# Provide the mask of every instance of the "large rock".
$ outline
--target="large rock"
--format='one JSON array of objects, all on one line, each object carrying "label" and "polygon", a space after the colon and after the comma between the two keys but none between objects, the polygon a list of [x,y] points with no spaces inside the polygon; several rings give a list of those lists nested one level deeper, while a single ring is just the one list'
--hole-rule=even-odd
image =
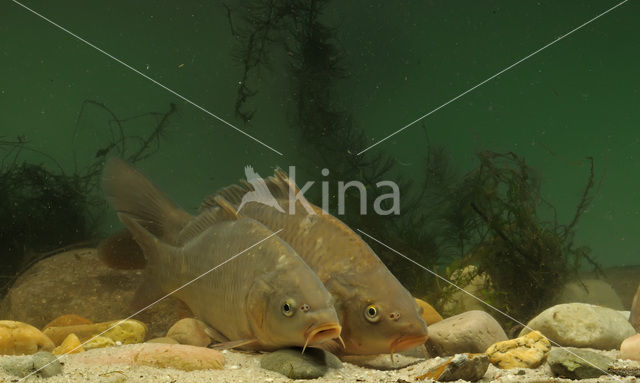
[{"label": "large rock", "polygon": [[603,280],[599,279],[586,279],[579,281],[575,281],[566,283],[555,297],[554,304],[573,303],[585,303],[603,306],[618,310],[623,310],[624,306],[619,296],[610,284]]},{"label": "large rock", "polygon": [[640,361],[640,334],[636,334],[628,338],[623,341],[620,347],[620,351],[619,358],[622,359],[626,359]]},{"label": "large rock", "polygon": [[160,368],[173,368],[186,371],[213,369],[222,369],[225,362],[224,356],[218,351],[202,347],[176,344],[145,343],[141,344],[125,345],[119,347],[99,348],[76,354],[70,355],[76,362],[86,365],[98,366],[113,365],[142,366],[148,366]]},{"label": "large rock", "polygon": [[572,379],[579,379],[596,378],[602,375],[607,375],[609,366],[615,361],[613,359],[588,350],[572,348],[553,348],[549,354],[547,361],[554,375],[561,377]]},{"label": "large rock", "polygon": [[[452,286],[445,286],[445,295],[449,296],[443,307],[444,316],[453,315],[475,310],[486,311],[489,306],[481,302],[488,300],[487,289],[490,284],[490,277],[485,273],[478,273],[477,267],[473,265],[469,265],[452,273],[449,279],[456,285]],[[461,285],[466,292],[461,291],[456,287]],[[474,298],[474,297],[480,298],[483,301]]]},{"label": "large rock", "polygon": [[639,285],[632,301],[631,310],[629,320],[631,324],[635,329],[636,331],[640,333],[640,285]]},{"label": "large rock", "polygon": [[15,321],[4,320],[0,322],[0,355],[14,355],[33,354],[39,351],[50,351],[54,349],[54,344],[50,338],[45,335],[38,329],[26,323]]},{"label": "large rock", "polygon": [[338,369],[342,367],[342,364],[336,356],[324,350],[311,348],[306,350],[304,355],[299,348],[293,349],[283,349],[264,355],[261,360],[261,367],[265,369],[277,372],[286,376],[291,379],[315,379],[321,377],[327,372],[329,368],[334,368]]},{"label": "large rock", "polygon": [[[25,322],[41,328],[53,319],[62,315],[72,313],[88,318],[95,322],[100,322],[127,317],[135,312],[133,302],[134,294],[143,281],[143,270],[116,270],[108,268],[97,258],[95,249],[82,249],[67,252],[52,256],[37,263],[20,276],[0,304],[0,317]],[[175,298],[168,297],[134,317],[149,325],[149,333],[151,337],[163,336],[173,323],[180,319],[180,315],[185,306]]]},{"label": "large rock", "polygon": [[498,322],[489,314],[483,311],[474,310],[451,317],[429,326],[429,338],[426,344],[427,348],[432,356],[436,356],[452,355],[460,353],[483,353],[488,347],[497,342],[505,341],[508,339],[504,331]]},{"label": "large rock", "polygon": [[579,303],[557,305],[547,309],[531,320],[521,332],[520,336],[530,333],[530,329],[539,331],[551,341],[563,346],[587,347],[606,350],[618,349],[624,339],[636,333],[632,327],[619,312],[609,308]]},{"label": "large rock", "polygon": [[489,347],[486,352],[492,364],[500,368],[506,369],[515,368],[535,368],[543,363],[551,349],[551,344],[543,335],[536,331],[534,331],[522,337],[497,343]]}]

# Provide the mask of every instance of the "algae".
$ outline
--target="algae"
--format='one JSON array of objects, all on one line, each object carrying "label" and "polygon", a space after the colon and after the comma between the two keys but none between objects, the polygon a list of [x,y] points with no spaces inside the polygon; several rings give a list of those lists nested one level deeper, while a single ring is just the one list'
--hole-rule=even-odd
[{"label": "algae", "polygon": [[[578,271],[585,264],[597,267],[586,246],[576,246],[573,242],[576,224],[593,197],[595,179],[593,158],[587,160],[590,167],[586,185],[571,222],[563,225],[557,222],[553,207],[541,197],[541,180],[523,158],[514,153],[478,152],[476,168],[462,175],[452,164],[445,148],[431,144],[425,126],[425,154],[420,183],[404,178],[394,159],[378,147],[357,156],[352,149],[366,147],[367,138],[339,97],[339,85],[349,72],[337,39],[337,30],[323,22],[323,13],[330,2],[317,0],[299,1],[274,0],[269,2],[254,1],[237,8],[226,5],[232,31],[237,40],[236,58],[243,66],[236,101],[236,116],[248,125],[256,112],[250,101],[259,93],[259,79],[263,71],[273,70],[278,63],[287,71],[291,96],[287,106],[291,134],[297,142],[299,160],[313,167],[330,169],[330,173],[325,179],[332,183],[341,180],[358,180],[377,198],[375,183],[384,178],[397,180],[401,191],[402,214],[398,216],[360,215],[359,192],[347,189],[345,214],[339,217],[354,229],[360,229],[386,245],[368,241],[374,250],[397,277],[412,293],[442,309],[454,291],[446,283],[399,255],[404,255],[427,269],[446,277],[469,265],[476,265],[476,273],[488,275],[483,298],[512,318],[526,320],[543,307],[564,280]],[[476,275],[457,273],[469,279],[452,281],[463,285]],[[543,217],[549,210],[554,218],[550,221]],[[511,320],[498,316],[504,324],[512,324]]]},{"label": "algae", "polygon": [[[79,170],[77,164],[72,172],[67,171],[49,154],[32,148],[26,137],[20,136],[13,140],[7,139],[0,140],[0,250],[3,262],[1,295],[5,293],[19,275],[36,262],[53,254],[74,247],[97,245],[100,226],[108,209],[99,190],[101,170],[107,156],[116,154],[134,163],[153,155],[158,148],[159,142],[167,126],[169,117],[177,111],[175,105],[171,104],[166,112],[152,112],[122,119],[104,104],[91,100],[85,100],[81,105],[74,133],[74,142],[85,131],[91,128],[109,132],[109,138],[97,148],[83,169]],[[151,117],[156,120],[146,134],[133,134],[127,130],[127,122]],[[84,118],[89,114],[98,120],[95,127],[84,123]]]}]

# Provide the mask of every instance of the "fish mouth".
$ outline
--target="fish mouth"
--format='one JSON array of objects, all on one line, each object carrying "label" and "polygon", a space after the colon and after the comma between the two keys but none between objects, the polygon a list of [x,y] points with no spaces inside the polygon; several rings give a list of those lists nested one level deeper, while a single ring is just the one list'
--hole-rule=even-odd
[{"label": "fish mouth", "polygon": [[404,336],[401,336],[393,341],[390,347],[391,360],[394,360],[393,356],[394,352],[407,350],[419,346],[423,346],[423,353],[424,351],[424,344],[428,338],[428,335],[408,335]]},{"label": "fish mouth", "polygon": [[312,325],[305,333],[306,340],[302,352],[304,352],[308,344],[315,344],[322,343],[328,341],[332,339],[339,339],[344,349],[345,346],[340,334],[342,328],[339,323],[335,322],[328,322],[330,323],[325,323],[315,326]]}]

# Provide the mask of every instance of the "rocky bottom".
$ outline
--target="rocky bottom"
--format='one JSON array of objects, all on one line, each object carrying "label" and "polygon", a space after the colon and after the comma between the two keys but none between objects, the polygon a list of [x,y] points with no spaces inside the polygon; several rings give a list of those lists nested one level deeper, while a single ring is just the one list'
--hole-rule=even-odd
[{"label": "rocky bottom", "polygon": [[[21,382],[94,382],[107,383],[130,382],[165,382],[169,383],[194,382],[248,382],[266,382],[270,383],[291,382],[291,379],[281,374],[261,368],[261,361],[267,354],[248,353],[233,351],[222,351],[226,360],[222,370],[183,371],[170,368],[162,368],[116,364],[99,364],[100,357],[110,358],[114,350],[109,348],[91,350],[93,363],[87,364],[85,353],[66,355],[59,358],[62,363],[62,374],[45,378],[34,375],[28,377]],[[438,357],[426,360],[400,355],[395,360],[396,365],[392,366],[387,355],[368,360],[364,358],[356,362],[360,364],[378,365],[377,369],[359,366],[345,361],[340,369],[331,368],[323,377],[309,380],[315,382],[353,382],[400,383],[421,381],[430,383],[431,379],[415,380],[420,376],[449,359]],[[490,365],[480,382],[570,382],[570,379],[554,378],[550,367],[546,363],[536,369],[518,368],[506,370]],[[584,382],[640,382],[640,378],[629,376],[625,377],[612,375],[580,380]],[[32,356],[1,356],[0,364],[4,365],[18,362]],[[640,369],[640,364],[636,362],[618,360],[616,364],[628,370]],[[20,378],[8,374],[0,368],[0,382],[18,382]],[[601,355],[615,359],[617,351],[596,351]],[[124,345],[117,348],[132,348],[137,345]]]}]

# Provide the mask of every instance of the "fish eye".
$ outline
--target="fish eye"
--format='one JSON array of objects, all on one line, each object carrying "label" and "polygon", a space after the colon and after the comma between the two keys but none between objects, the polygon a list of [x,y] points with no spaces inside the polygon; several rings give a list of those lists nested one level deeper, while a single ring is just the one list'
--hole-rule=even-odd
[{"label": "fish eye", "polygon": [[291,317],[294,313],[295,302],[291,299],[286,299],[282,305],[281,310],[282,310],[282,314],[286,316],[287,317]]},{"label": "fish eye", "polygon": [[370,322],[374,323],[379,321],[380,319],[380,314],[378,309],[375,304],[370,304],[365,308],[364,313],[364,315],[366,319]]}]

